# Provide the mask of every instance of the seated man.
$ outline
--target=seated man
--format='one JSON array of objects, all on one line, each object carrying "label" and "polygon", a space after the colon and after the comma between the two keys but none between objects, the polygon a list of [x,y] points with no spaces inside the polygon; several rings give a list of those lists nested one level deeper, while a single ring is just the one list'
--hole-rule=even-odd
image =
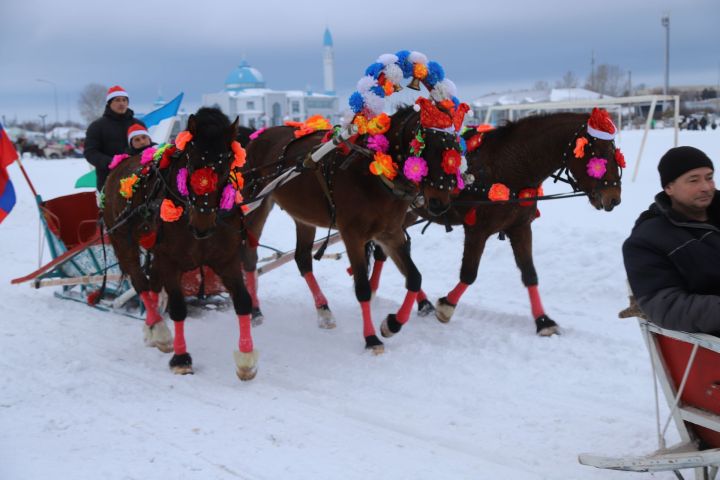
[{"label": "seated man", "polygon": [[623,255],[629,283],[640,307],[652,322],[664,328],[689,332],[720,334],[720,197],[716,195],[713,164],[706,154],[696,148],[684,146],[670,149],[661,159],[658,166],[663,191],[657,194],[654,203],[638,218],[630,236],[623,244]]}]

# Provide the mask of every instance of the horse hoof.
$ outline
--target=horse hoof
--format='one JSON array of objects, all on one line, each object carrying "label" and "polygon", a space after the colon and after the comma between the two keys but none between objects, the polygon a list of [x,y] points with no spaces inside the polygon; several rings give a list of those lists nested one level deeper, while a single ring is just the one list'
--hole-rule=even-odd
[{"label": "horse hoof", "polygon": [[446,297],[441,297],[437,302],[435,306],[435,314],[437,319],[442,323],[448,323],[452,317],[454,313],[456,306],[448,301]]},{"label": "horse hoof", "polygon": [[430,301],[426,299],[424,299],[419,302],[418,307],[418,315],[421,317],[425,317],[429,315],[435,311],[435,309]]},{"label": "horse hoof", "polygon": [[318,327],[322,329],[332,329],[336,327],[336,323],[332,313],[328,305],[322,305],[317,308],[318,322]]},{"label": "horse hoof", "polygon": [[380,339],[375,335],[371,335],[366,337],[365,336],[366,344],[366,350],[368,350],[375,355],[379,355],[384,353],[384,345]]},{"label": "horse hoof", "polygon": [[403,325],[397,320],[396,314],[389,314],[383,321],[380,328],[382,336],[386,338],[389,338],[400,331]]},{"label": "horse hoof", "polygon": [[264,316],[259,308],[260,307],[253,307],[251,313],[251,325],[254,327],[261,326],[264,320]]},{"label": "horse hoof", "polygon": [[258,357],[258,352],[254,350],[251,352],[244,352],[234,351],[233,354],[236,365],[236,376],[242,381],[248,381],[254,379],[257,373]]},{"label": "horse hoof", "polygon": [[146,323],[143,326],[144,342],[147,347],[157,348],[159,350],[164,353],[169,353],[173,351],[173,341],[172,334],[165,321],[161,320],[149,327]]},{"label": "horse hoof", "polygon": [[191,356],[187,353],[178,355],[174,354],[169,363],[170,368],[173,373],[179,375],[194,374],[192,366],[192,361]]},{"label": "horse hoof", "polygon": [[539,336],[543,336],[548,337],[558,333],[559,336],[560,332],[559,327],[556,322],[551,319],[546,315],[542,315],[535,319],[536,327],[536,331]]}]

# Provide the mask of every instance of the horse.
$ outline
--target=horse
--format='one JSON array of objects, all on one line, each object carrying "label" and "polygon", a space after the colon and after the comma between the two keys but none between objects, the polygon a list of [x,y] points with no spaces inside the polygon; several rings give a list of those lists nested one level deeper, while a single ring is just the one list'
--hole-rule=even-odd
[{"label": "horse", "polygon": [[[537,335],[550,336],[559,332],[558,324],[545,313],[538,289],[538,276],[533,262],[531,224],[538,214],[536,197],[542,196],[541,184],[552,175],[570,184],[575,192],[584,192],[594,208],[609,212],[621,202],[621,174],[625,164],[623,156],[611,136],[592,127],[593,120],[614,126],[604,110],[595,109],[590,117],[581,113],[558,113],[527,117],[481,134],[473,128],[462,135],[467,145],[467,170],[474,178],[474,182],[468,185],[452,200],[450,208],[441,215],[431,215],[424,209],[414,209],[415,213],[430,221],[447,226],[464,225],[464,246],[459,282],[448,294],[437,301],[434,310],[438,320],[443,323],[449,323],[463,293],[476,279],[480,260],[487,240],[493,234],[507,235],[524,285],[528,291]],[[379,276],[385,257],[381,249],[376,249],[373,272],[374,290],[378,288]],[[434,309],[419,303],[422,313],[429,313]],[[505,191],[502,201],[494,196],[501,190]],[[415,220],[416,216],[411,214],[406,221],[406,225]],[[422,290],[417,297],[419,302],[426,297]]]},{"label": "horse", "polygon": [[[316,168],[304,168],[298,177],[276,187],[246,219],[248,232],[259,239],[266,220],[275,202],[295,220],[297,239],[296,262],[313,295],[321,329],[335,326],[327,301],[312,272],[312,248],[316,227],[336,228],[345,244],[354,279],[356,297],[361,307],[365,348],[378,355],[384,351],[384,343],[377,337],[370,310],[370,289],[365,251],[365,244],[372,239],[383,246],[406,279],[407,294],[397,313],[388,315],[381,324],[381,334],[387,338],[397,333],[408,320],[410,311],[421,286],[421,276],[410,255],[410,240],[402,225],[409,206],[421,196],[430,211],[444,211],[450,199],[449,193],[455,185],[456,175],[448,175],[440,166],[444,150],[459,147],[455,134],[422,127],[419,113],[410,106],[404,106],[392,115],[390,127],[386,134],[389,144],[389,152],[401,172],[411,152],[411,142],[419,135],[424,136],[423,157],[427,159],[427,176],[417,183],[399,175],[392,180],[380,175],[373,175],[368,169],[368,150],[359,145],[370,140],[365,135],[357,141],[359,152],[355,151],[346,156],[337,149],[326,155]],[[296,139],[293,128],[286,126],[268,128],[248,145],[247,154],[245,197],[253,197],[273,178],[282,172],[296,167],[320,144],[327,132],[322,130]],[[253,298],[254,310],[258,317],[262,316],[257,299],[257,250],[246,245],[244,259],[247,285]]]},{"label": "horse", "polygon": [[[193,374],[192,359],[186,347],[184,326],[187,310],[181,286],[181,273],[206,265],[218,275],[230,295],[239,323],[239,351],[234,352],[237,376],[242,380],[249,380],[255,377],[257,370],[257,353],[254,349],[251,332],[251,300],[243,281],[241,251],[244,238],[243,213],[238,203],[242,180],[238,175],[244,159],[244,151],[235,140],[238,120],[232,123],[218,108],[202,108],[188,118],[188,130],[178,135],[177,148],[168,146],[152,155],[150,150],[124,160],[112,170],[105,184],[103,218],[122,270],[128,274],[146,309],[147,316],[144,328],[148,345],[174,353],[168,365],[175,374]],[[163,288],[167,291],[169,315],[174,324],[175,335],[173,339],[157,308],[158,292]],[[151,254],[149,277],[143,271],[140,260],[140,244]]]}]

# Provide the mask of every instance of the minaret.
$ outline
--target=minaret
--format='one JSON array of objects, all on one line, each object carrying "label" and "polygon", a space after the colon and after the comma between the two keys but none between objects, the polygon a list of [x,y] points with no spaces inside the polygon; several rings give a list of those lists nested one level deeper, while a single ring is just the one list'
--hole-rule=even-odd
[{"label": "minaret", "polygon": [[329,29],[326,27],[324,34],[323,45],[323,62],[324,84],[324,93],[330,95],[335,95],[334,82],[334,55],[332,38]]}]

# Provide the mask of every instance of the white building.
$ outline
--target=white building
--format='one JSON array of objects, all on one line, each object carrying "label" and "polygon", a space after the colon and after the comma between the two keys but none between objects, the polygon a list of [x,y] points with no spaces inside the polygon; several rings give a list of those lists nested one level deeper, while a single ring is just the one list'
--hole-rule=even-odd
[{"label": "white building", "polygon": [[332,38],[328,29],[325,29],[323,43],[323,73],[325,93],[297,90],[280,91],[267,88],[262,73],[243,60],[226,78],[224,89],[217,93],[203,94],[202,101],[203,106],[216,106],[232,119],[239,117],[240,124],[254,128],[282,125],[286,120],[303,121],[309,117],[318,114],[327,118],[334,124],[340,121],[338,98],[334,91],[334,66]]}]

